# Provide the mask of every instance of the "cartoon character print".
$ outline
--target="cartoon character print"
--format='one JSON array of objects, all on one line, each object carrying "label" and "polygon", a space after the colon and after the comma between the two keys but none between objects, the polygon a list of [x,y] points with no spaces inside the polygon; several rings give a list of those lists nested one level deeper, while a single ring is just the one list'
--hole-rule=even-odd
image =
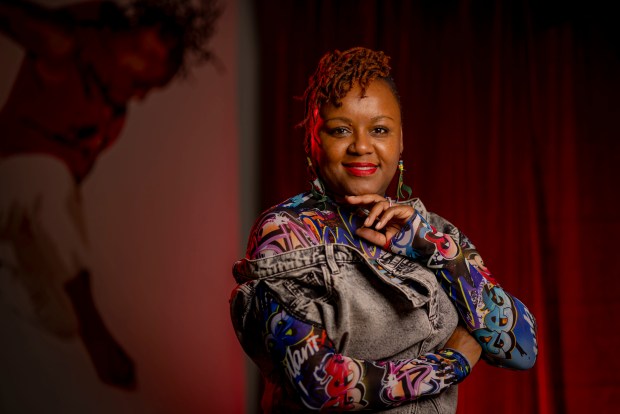
[{"label": "cartoon character print", "polygon": [[[312,375],[311,367],[313,366],[310,361],[320,350],[328,341],[325,331],[316,332],[313,326],[296,319],[285,311],[274,299],[270,294],[262,291],[263,303],[263,314],[266,318],[265,329],[263,336],[266,348],[278,363],[282,365],[291,382],[295,384],[302,384],[305,378]],[[321,390],[315,391],[311,395],[321,395]],[[308,400],[305,404],[312,404],[315,402]]]},{"label": "cartoon character print", "polygon": [[360,361],[337,354],[330,353],[325,356],[316,373],[315,376],[325,388],[324,389],[328,399],[323,405],[322,409],[328,408],[342,410],[358,410],[364,408],[368,403],[363,399],[365,391],[365,387],[361,381],[363,377],[364,368]]},{"label": "cartoon character print", "polygon": [[267,324],[267,333],[264,339],[266,348],[277,355],[285,355],[287,348],[298,343],[310,335],[311,331],[307,325],[296,323],[296,320],[279,307],[268,319]]},{"label": "cartoon character print", "polygon": [[286,348],[298,343],[311,334],[312,328],[310,325],[299,323],[292,317],[280,306],[270,294],[261,292],[263,304],[263,318],[266,322],[264,333],[264,342],[267,349],[277,355],[279,359],[282,359],[286,353]]},{"label": "cartoon character print", "polygon": [[494,285],[500,285],[492,276],[490,272],[484,263],[483,259],[475,248],[471,248],[463,251],[465,258],[470,266],[474,268],[488,281]]},{"label": "cartoon character print", "polygon": [[452,260],[456,258],[459,252],[459,247],[450,236],[437,231],[433,227],[431,232],[426,227],[423,235],[422,235],[425,240],[431,243],[435,246],[435,253],[434,257],[437,262],[444,260]]},{"label": "cartoon character print", "polygon": [[[413,241],[413,249],[419,252],[417,256],[428,255],[427,266],[431,269],[441,269],[440,274],[448,276],[444,282],[448,282],[447,288],[453,290],[459,288],[456,286],[452,286],[460,277],[470,286],[474,286],[474,282],[467,263],[463,257],[461,248],[451,235],[440,232],[433,226],[420,217],[420,219],[413,222],[417,224],[418,237],[415,237]],[[413,227],[414,231],[417,229]]]},{"label": "cartoon character print", "polygon": [[394,253],[407,256],[413,258],[419,258],[428,257],[427,264],[429,268],[437,269],[442,268],[454,261],[458,258],[461,251],[459,246],[450,235],[439,232],[436,228],[431,225],[417,212],[408,223],[394,236],[390,242],[390,250]]}]

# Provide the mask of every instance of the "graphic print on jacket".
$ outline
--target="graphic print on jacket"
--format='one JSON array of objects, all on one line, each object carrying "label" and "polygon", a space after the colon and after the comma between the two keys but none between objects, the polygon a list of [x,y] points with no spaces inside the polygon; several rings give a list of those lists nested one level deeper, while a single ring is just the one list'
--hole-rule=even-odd
[{"label": "graphic print on jacket", "polygon": [[[426,211],[420,201],[410,202],[417,210],[406,225],[391,241],[388,252],[356,236],[354,231],[364,223],[365,215],[361,210],[329,202],[317,202],[309,192],[290,199],[264,213],[255,224],[248,245],[247,258],[257,259],[316,245],[337,243],[355,247],[381,272],[385,272],[378,260],[383,255],[396,254],[408,257],[424,265],[435,274],[440,284],[453,302],[466,326],[482,346],[485,359],[494,365],[520,369],[531,368],[536,358],[536,326],[533,316],[519,300],[506,293],[492,277],[472,243],[456,228],[440,217]],[[457,351],[445,350],[404,361],[364,361],[338,354],[322,327],[314,326],[289,314],[265,288],[262,299],[265,326],[265,339],[275,364],[280,364],[308,408],[333,407],[352,409],[389,407],[427,395],[436,394],[452,384],[460,382],[469,372],[469,364]]]},{"label": "graphic print on jacket", "polygon": [[275,365],[280,367],[307,407],[315,410],[328,408],[342,410],[378,409],[396,406],[423,396],[435,395],[451,385],[462,381],[470,372],[469,363],[458,352],[446,349],[435,353],[427,353],[415,359],[392,361],[371,361],[352,358],[338,353],[323,329],[304,322],[290,315],[275,299],[269,290],[261,286],[256,293],[260,303],[260,310],[264,324],[263,331],[264,345],[269,351]]}]

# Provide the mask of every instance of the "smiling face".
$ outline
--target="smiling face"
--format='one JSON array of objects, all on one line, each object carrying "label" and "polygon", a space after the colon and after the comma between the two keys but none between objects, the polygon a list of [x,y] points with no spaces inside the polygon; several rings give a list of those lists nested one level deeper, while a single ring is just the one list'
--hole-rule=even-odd
[{"label": "smiling face", "polygon": [[372,194],[384,195],[396,171],[403,147],[400,108],[397,100],[389,86],[385,81],[379,79],[372,82],[362,97],[359,85],[354,86],[341,101],[342,105],[337,107],[329,102],[322,107],[311,145],[313,163],[317,169],[317,173],[330,193],[338,196]]}]

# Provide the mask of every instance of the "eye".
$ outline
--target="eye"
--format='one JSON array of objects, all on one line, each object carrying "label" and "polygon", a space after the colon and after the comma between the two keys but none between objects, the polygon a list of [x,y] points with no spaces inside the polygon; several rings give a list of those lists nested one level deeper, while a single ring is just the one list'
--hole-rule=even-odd
[{"label": "eye", "polygon": [[373,127],[371,131],[371,134],[375,136],[383,136],[388,135],[390,131],[389,130],[388,128],[381,126],[375,126],[377,127]]},{"label": "eye", "polygon": [[336,128],[331,128],[327,131],[329,135],[336,137],[343,137],[349,135],[350,131],[345,127],[334,127]]}]

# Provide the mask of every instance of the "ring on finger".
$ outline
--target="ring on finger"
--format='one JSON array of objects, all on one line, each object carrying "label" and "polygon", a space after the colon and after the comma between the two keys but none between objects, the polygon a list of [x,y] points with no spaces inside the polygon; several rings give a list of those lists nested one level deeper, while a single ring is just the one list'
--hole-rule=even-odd
[{"label": "ring on finger", "polygon": [[386,197],[386,201],[388,201],[390,209],[393,205],[393,201],[390,197]]}]

